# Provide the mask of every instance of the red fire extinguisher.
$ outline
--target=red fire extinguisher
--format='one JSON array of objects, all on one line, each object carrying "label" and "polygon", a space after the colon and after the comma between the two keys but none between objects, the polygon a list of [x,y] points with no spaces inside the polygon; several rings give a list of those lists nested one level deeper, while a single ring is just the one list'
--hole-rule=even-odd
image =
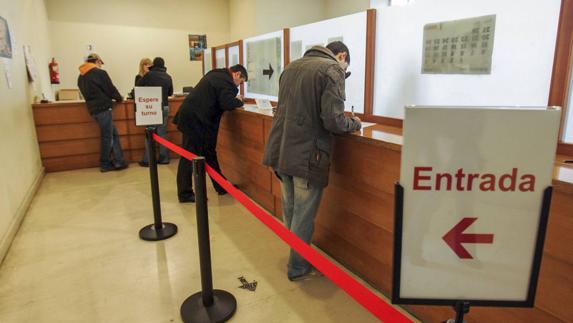
[{"label": "red fire extinguisher", "polygon": [[49,66],[50,78],[51,84],[60,84],[59,71],[58,63],[56,62],[55,58],[52,58],[51,63],[50,61]]}]

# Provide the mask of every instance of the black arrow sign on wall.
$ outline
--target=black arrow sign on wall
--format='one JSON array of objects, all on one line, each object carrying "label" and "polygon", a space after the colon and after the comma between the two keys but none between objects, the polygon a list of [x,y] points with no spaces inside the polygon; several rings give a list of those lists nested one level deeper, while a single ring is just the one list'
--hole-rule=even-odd
[{"label": "black arrow sign on wall", "polygon": [[269,69],[264,69],[263,71],[263,75],[268,75],[269,77],[269,81],[272,76],[274,72],[274,70],[273,70],[271,65],[269,62]]}]

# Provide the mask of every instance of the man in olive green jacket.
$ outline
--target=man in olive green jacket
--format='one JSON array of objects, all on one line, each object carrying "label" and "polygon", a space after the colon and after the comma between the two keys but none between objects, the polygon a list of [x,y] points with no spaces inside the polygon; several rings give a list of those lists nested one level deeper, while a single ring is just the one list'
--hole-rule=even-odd
[{"label": "man in olive green jacket", "polygon": [[[281,181],[282,203],[285,223],[288,228],[306,243],[310,243],[314,229],[314,221],[320,202],[323,188],[327,186],[329,172],[333,135],[353,132],[361,128],[360,120],[356,117],[345,117],[344,112],[345,90],[345,71],[350,61],[349,50],[341,41],[331,43],[326,47],[316,46],[308,50],[301,59],[296,60],[289,64],[280,77],[279,86],[278,107],[266,145],[263,163],[273,168]],[[291,250],[288,267],[288,278],[293,281],[308,277],[312,270],[310,264],[297,253]]]}]

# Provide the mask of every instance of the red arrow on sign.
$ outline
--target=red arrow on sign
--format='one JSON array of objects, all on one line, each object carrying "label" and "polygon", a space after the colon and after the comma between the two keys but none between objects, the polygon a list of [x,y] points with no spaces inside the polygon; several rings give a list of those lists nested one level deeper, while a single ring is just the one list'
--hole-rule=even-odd
[{"label": "red arrow on sign", "polygon": [[476,218],[463,218],[460,222],[455,225],[450,231],[445,234],[442,238],[448,245],[456,254],[459,258],[464,259],[473,259],[472,255],[462,246],[462,243],[477,243],[492,244],[494,235],[492,234],[464,234],[463,232],[473,223],[478,219]]}]

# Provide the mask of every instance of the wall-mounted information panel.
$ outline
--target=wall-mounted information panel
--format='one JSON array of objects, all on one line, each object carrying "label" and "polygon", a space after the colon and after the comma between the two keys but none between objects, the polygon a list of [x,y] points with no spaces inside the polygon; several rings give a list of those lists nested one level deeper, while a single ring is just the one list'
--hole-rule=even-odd
[{"label": "wall-mounted information panel", "polygon": [[283,47],[283,30],[249,38],[244,40],[244,63],[249,75],[249,80],[245,85],[245,96],[249,98],[258,98],[267,99],[275,101],[278,99],[279,78],[284,68]]},{"label": "wall-mounted information panel", "polygon": [[424,25],[423,46],[423,58],[422,73],[448,74],[488,74],[491,72],[492,54],[493,50],[496,15],[485,16],[444,22],[432,23]]}]

